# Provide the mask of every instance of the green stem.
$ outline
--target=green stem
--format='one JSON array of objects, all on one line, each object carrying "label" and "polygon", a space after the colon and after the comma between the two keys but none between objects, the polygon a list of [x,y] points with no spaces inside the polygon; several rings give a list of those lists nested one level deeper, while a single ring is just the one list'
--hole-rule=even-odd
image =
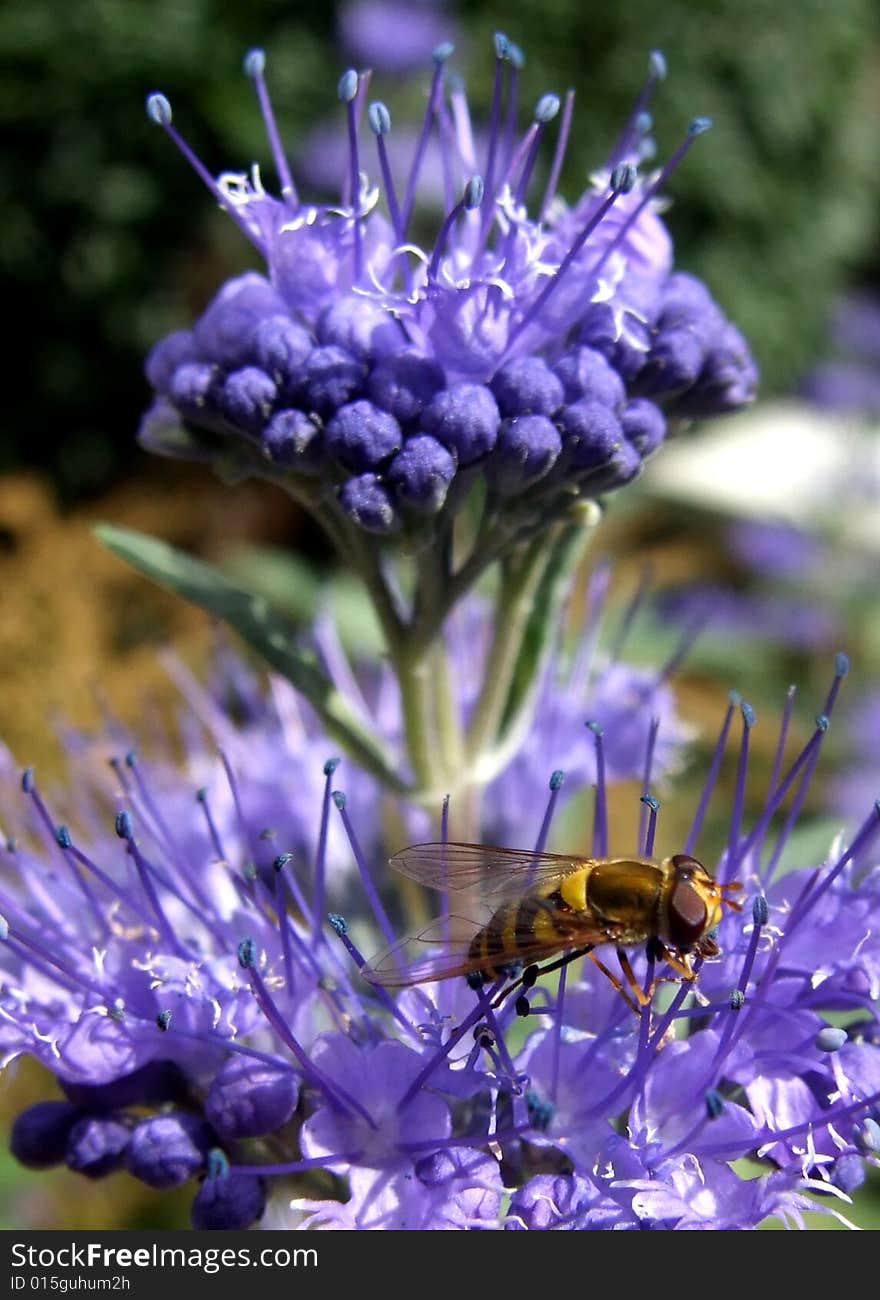
[{"label": "green stem", "polygon": [[502,722],[509,691],[513,679],[537,589],[548,560],[548,547],[541,537],[535,539],[515,562],[508,561],[498,598],[493,640],[486,663],[482,686],[467,737],[467,753],[472,764],[478,763],[481,755],[494,744]]}]

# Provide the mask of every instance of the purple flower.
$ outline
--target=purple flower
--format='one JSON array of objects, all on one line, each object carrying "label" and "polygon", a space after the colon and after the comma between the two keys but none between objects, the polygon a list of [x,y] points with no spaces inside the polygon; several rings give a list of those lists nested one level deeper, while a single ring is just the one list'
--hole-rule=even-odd
[{"label": "purple flower", "polygon": [[[117,762],[115,798],[124,805],[106,834],[89,767],[78,761],[74,830],[60,825],[29,771],[4,822],[23,832],[4,854],[0,1041],[5,1057],[34,1054],[57,1075],[70,1099],[25,1110],[13,1129],[12,1150],[34,1168],[62,1160],[93,1178],[122,1165],[154,1187],[192,1182],[195,1227],[244,1227],[262,1218],[268,1190],[274,1224],[367,1229],[729,1229],[754,1227],[770,1215],[798,1224],[804,1210],[844,1202],[877,1152],[880,1093],[877,999],[880,989],[880,805],[820,863],[780,875],[776,866],[795,829],[847,665],[843,656],[813,734],[791,763],[777,765],[756,818],[747,824],[743,807],[754,713],[732,701],[688,832],[667,845],[657,799],[646,793],[636,840],[620,839],[608,821],[607,786],[612,773],[638,772],[642,789],[653,787],[664,758],[646,682],[635,690],[631,736],[624,702],[601,713],[601,690],[621,700],[619,663],[587,687],[595,705],[580,732],[588,766],[562,724],[585,682],[553,665],[539,691],[559,690],[564,701],[555,720],[538,708],[531,741],[487,789],[477,836],[510,832],[512,845],[544,844],[553,832],[565,848],[566,801],[582,784],[593,788],[593,834],[570,848],[588,856],[698,852],[708,805],[739,708],[738,779],[727,813],[726,847],[712,867],[732,906],[722,907],[716,942],[690,957],[695,979],[683,980],[662,946],[629,953],[636,986],[621,966],[623,996],[589,956],[499,1001],[508,974],[483,986],[456,976],[398,989],[362,979],[363,957],[413,926],[381,864],[390,850],[374,783],[346,769],[346,795],[334,787],[344,771],[318,757],[328,745],[277,681],[272,702],[260,702],[242,669],[235,694],[250,701],[243,730],[225,717],[217,696],[190,685],[195,709],[212,734],[212,745],[184,718],[195,786],[162,760]],[[658,976],[672,980],[667,997],[638,1014],[633,1007]],[[762,1162],[763,1173],[745,1182],[730,1165],[747,1155]],[[550,765],[569,748],[569,781]],[[455,796],[442,816],[441,836],[458,815]],[[378,726],[395,725],[385,703],[373,715]],[[597,954],[610,971],[616,959],[610,942]],[[339,1196],[314,1171],[336,1174]]]},{"label": "purple flower", "polygon": [[[509,549],[523,533],[523,502],[549,522],[565,516],[575,498],[591,500],[629,482],[664,439],[667,422],[737,408],[752,399],[757,375],[747,347],[698,280],[674,270],[671,243],[657,210],[668,177],[709,123],[697,118],[665,168],[642,176],[648,98],[665,67],[655,54],[638,105],[587,192],[569,207],[555,190],[571,127],[573,99],[544,94],[522,136],[516,132],[522,54],[505,36],[497,35],[495,106],[485,142],[474,144],[464,92],[445,76],[451,45],[437,45],[426,113],[407,163],[395,173],[389,148],[396,136],[384,103],[366,104],[366,80],[350,69],[339,82],[347,142],[338,203],[320,206],[303,201],[285,155],[264,80],[265,56],[255,49],[244,60],[264,115],[280,197],[266,192],[258,169],[211,178],[174,127],[169,103],[161,94],[149,96],[148,115],[170,136],[266,263],[266,277],[251,271],[224,285],[191,331],[177,331],[156,346],[146,367],[158,400],[141,427],[143,444],[164,454],[213,460],[224,474],[272,477],[316,514],[338,541],[338,514],[368,535],[443,536],[468,495],[463,489],[477,473],[486,480],[492,531]],[[426,169],[426,151],[439,135],[444,212],[432,243],[413,244],[413,215]],[[385,5],[351,5],[341,19],[361,43]],[[560,118],[544,196],[534,194],[538,157],[556,117]],[[430,466],[414,449],[428,434],[453,458]],[[438,15],[423,7],[403,26],[412,36],[418,19],[433,29]]]},{"label": "purple flower", "polygon": [[442,0],[351,0],[340,8],[338,16],[339,33],[356,63],[389,73],[398,74],[414,71],[429,60],[433,51],[453,34],[453,24],[442,12]]}]

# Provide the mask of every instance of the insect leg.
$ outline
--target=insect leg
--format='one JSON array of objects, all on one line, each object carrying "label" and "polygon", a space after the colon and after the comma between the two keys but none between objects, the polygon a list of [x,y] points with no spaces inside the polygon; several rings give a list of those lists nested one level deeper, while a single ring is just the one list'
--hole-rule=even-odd
[{"label": "insect leg", "polygon": [[[636,992],[638,1001],[634,1001],[615,974],[596,956],[594,952],[590,951],[589,956],[596,966],[605,976],[631,1009],[637,1014],[641,1014],[641,1009],[649,1000],[635,982],[633,977],[632,985]],[[632,972],[630,967],[630,977]]]},{"label": "insect leg", "polygon": [[618,947],[616,953],[622,972],[640,1008],[647,1006],[651,1002],[656,984],[654,980],[646,991],[641,987],[637,980],[626,951]]},{"label": "insect leg", "polygon": [[545,966],[539,966],[534,963],[526,967],[520,976],[504,988],[496,997],[492,1004],[493,1009],[497,1009],[515,989],[521,986],[526,989],[533,987],[539,977],[562,968],[578,958],[592,953],[592,945],[587,945],[570,951],[555,961]]}]

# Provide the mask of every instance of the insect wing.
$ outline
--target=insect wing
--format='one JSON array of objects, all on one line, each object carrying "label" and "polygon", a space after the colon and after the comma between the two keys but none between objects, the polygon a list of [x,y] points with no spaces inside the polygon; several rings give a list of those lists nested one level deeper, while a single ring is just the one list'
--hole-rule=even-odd
[{"label": "insect wing", "polygon": [[554,884],[587,865],[590,860],[571,856],[458,842],[417,844],[406,848],[390,859],[390,865],[396,870],[430,888],[458,892],[478,891],[495,906],[506,898],[518,896],[535,887]]},{"label": "insect wing", "polygon": [[453,915],[437,918],[419,932],[391,945],[371,959],[361,970],[363,977],[370,983],[401,987],[464,974],[480,968],[481,960],[470,955],[470,945],[486,922]]}]

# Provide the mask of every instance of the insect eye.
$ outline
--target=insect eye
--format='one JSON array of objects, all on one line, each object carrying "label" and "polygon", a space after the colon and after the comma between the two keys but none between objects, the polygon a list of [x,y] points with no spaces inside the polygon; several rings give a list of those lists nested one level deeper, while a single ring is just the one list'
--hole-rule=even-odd
[{"label": "insect eye", "polygon": [[708,918],[706,906],[701,896],[688,880],[679,876],[669,896],[668,911],[668,923],[670,939],[675,946],[681,949],[689,949],[701,938],[705,930]]},{"label": "insect eye", "polygon": [[692,880],[695,874],[705,874],[705,870],[699,861],[686,854],[677,854],[670,859],[675,871],[677,881],[684,881]]}]

